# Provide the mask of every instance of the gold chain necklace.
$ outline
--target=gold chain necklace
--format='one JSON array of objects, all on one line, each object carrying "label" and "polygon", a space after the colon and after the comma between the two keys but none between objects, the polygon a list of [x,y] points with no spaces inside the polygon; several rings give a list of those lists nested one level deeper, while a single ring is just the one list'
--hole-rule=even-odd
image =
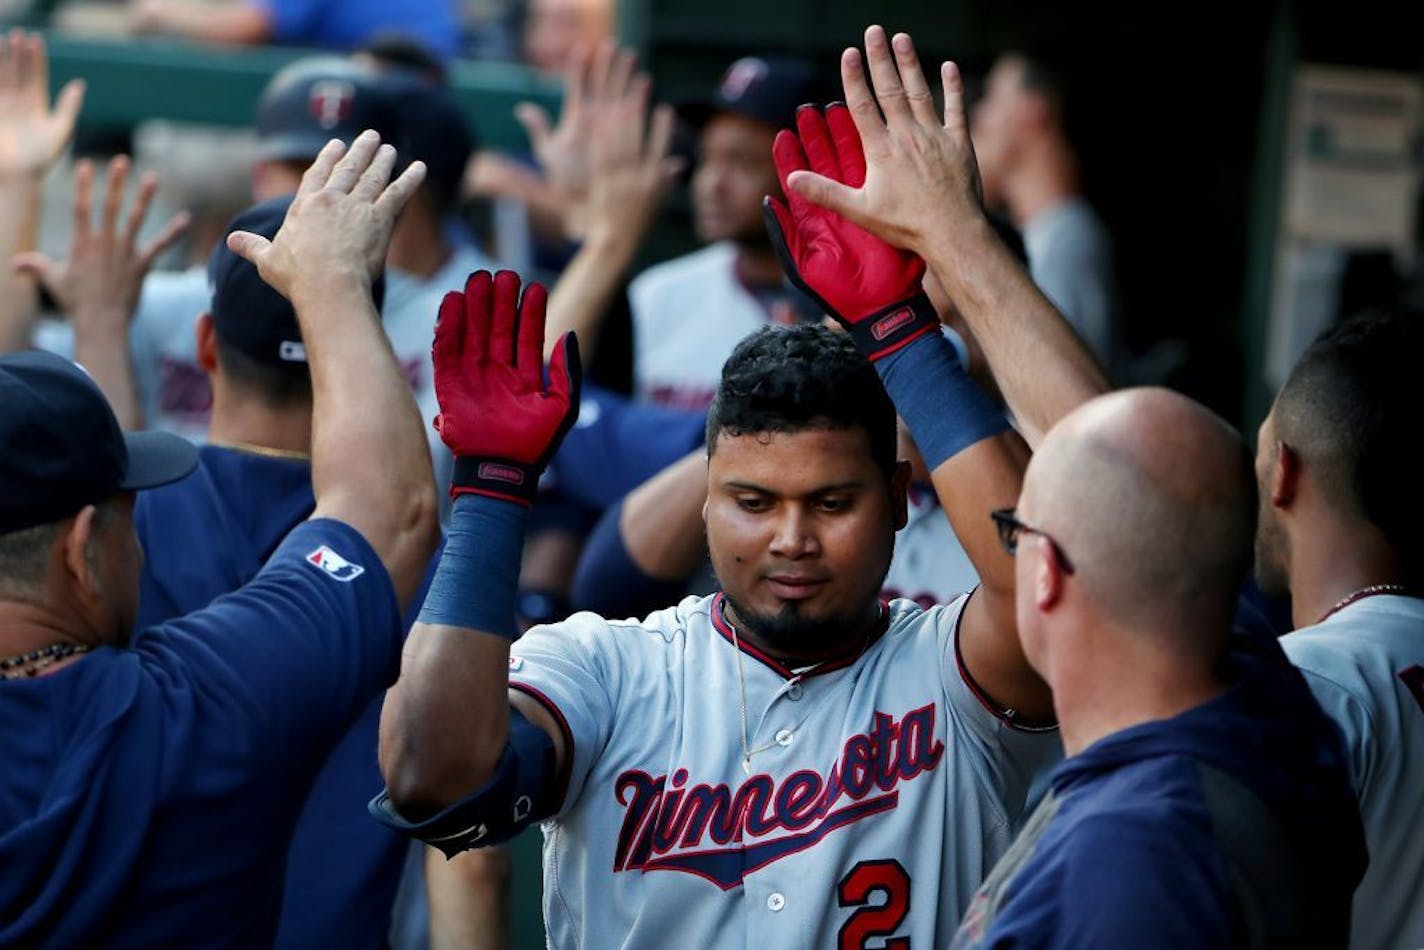
[{"label": "gold chain necklace", "polygon": [[1349,594],[1339,600],[1321,616],[1317,623],[1321,623],[1334,614],[1357,601],[1370,596],[1387,593],[1406,593],[1407,589],[1404,585],[1396,584],[1377,584],[1364,587]]},{"label": "gold chain necklace", "polygon": [[[731,631],[738,677],[739,697],[739,711],[741,730],[742,766],[745,774],[750,776],[752,756],[774,748],[779,744],[775,739],[755,749],[750,749],[745,679],[737,625],[728,614],[727,602],[724,600],[719,603],[722,617]],[[797,670],[789,682],[795,684],[827,662],[823,660]],[[879,622],[877,617],[877,622],[869,628],[855,658],[856,662],[864,654],[869,645],[872,636]]]}]

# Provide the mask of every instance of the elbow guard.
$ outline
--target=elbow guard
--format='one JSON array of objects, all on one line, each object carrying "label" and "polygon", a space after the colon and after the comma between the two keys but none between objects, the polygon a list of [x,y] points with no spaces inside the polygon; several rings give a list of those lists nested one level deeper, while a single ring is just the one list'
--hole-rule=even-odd
[{"label": "elbow guard", "polygon": [[373,817],[391,829],[422,841],[452,857],[461,851],[502,843],[552,812],[558,803],[545,801],[555,786],[555,750],[550,736],[511,707],[509,737],[491,777],[484,786],[462,800],[421,821],[409,821],[399,815],[385,790],[369,803],[368,808]]}]

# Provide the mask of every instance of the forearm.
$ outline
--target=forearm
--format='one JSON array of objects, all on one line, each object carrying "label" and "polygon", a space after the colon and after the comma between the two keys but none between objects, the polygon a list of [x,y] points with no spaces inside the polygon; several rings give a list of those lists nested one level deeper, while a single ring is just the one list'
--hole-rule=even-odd
[{"label": "forearm", "polygon": [[29,174],[20,174],[0,183],[0,266],[0,320],[0,353],[14,352],[31,346],[38,299],[36,283],[31,275],[18,272],[8,264],[16,254],[33,251],[36,246],[41,203],[42,176]]},{"label": "forearm", "polygon": [[431,950],[456,950],[460,948],[479,948],[483,950],[498,950],[509,945],[509,884],[511,865],[509,852],[501,846],[468,851],[449,859],[433,848],[427,849],[425,867]]},{"label": "forearm", "polygon": [[381,719],[381,764],[392,799],[404,815],[436,811],[473,792],[488,780],[504,747],[510,727],[507,696],[509,645],[515,633],[515,593],[528,509],[514,503],[466,493],[455,500],[446,544],[419,618],[405,644],[400,681],[388,692]]},{"label": "forearm", "polygon": [[392,800],[402,813],[416,818],[439,810],[480,788],[491,776],[505,745],[509,730],[508,671],[510,641],[503,637],[461,627],[416,623],[405,644],[399,681],[387,692],[380,721],[380,765]]},{"label": "forearm", "polygon": [[1061,418],[1084,402],[1109,390],[1107,379],[1087,348],[984,221],[977,227],[960,228],[957,240],[945,236],[923,248],[923,256],[954,302],[982,348],[989,367],[1032,445]]},{"label": "forearm", "polygon": [[385,563],[403,605],[413,598],[438,539],[435,489],[428,445],[414,398],[397,364],[371,300],[368,277],[331,275],[294,295],[293,303],[301,326],[311,373],[313,398],[312,481],[317,503],[315,515],[339,518],[361,532]]},{"label": "forearm", "polygon": [[1001,707],[1013,710],[1018,721],[1027,725],[1045,725],[1053,722],[1052,696],[1046,684],[1029,664],[1017,632],[1015,593],[1015,560],[1003,550],[989,512],[1016,506],[1030,452],[1021,437],[1011,431],[981,441],[934,468],[931,477],[946,514],[980,578],[981,584],[965,607],[958,649],[966,667],[977,684]]},{"label": "forearm", "polygon": [[705,554],[704,530],[702,512],[707,496],[707,459],[705,451],[699,448],[652,478],[626,497],[618,527],[632,562],[651,577],[662,580],[685,579],[697,569]]},{"label": "forearm", "polygon": [[131,349],[127,333],[129,314],[89,314],[77,312],[68,315],[74,326],[74,359],[85,368],[108,400],[122,428],[126,430],[144,429],[145,422],[135,380]]},{"label": "forearm", "polygon": [[596,353],[605,315],[637,250],[637,241],[624,234],[600,231],[590,235],[561,275],[549,295],[545,343],[545,360],[550,357],[560,335],[572,330],[578,338],[582,359],[592,361]]},{"label": "forearm", "polygon": [[1015,611],[1015,562],[1000,547],[991,511],[1016,506],[1029,454],[1021,440],[1007,425],[1001,412],[986,399],[964,372],[949,342],[934,333],[877,362],[877,368],[923,454],[938,495],[956,535],[980,578],[980,587],[964,610],[959,648],[972,678],[998,703],[1036,722],[1051,719],[1051,701],[1047,689],[1026,661],[1018,638]]}]

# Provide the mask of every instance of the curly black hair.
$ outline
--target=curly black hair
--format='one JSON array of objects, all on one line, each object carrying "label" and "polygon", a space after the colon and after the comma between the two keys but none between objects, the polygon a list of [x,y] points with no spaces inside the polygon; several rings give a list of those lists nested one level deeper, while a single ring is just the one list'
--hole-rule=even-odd
[{"label": "curly black hair", "polygon": [[707,419],[708,454],[715,452],[717,438],[723,431],[733,436],[765,432],[794,432],[812,429],[865,429],[875,464],[889,477],[894,471],[897,462],[895,409],[877,374],[847,335],[813,323],[764,328],[741,341],[724,365],[720,383]]}]

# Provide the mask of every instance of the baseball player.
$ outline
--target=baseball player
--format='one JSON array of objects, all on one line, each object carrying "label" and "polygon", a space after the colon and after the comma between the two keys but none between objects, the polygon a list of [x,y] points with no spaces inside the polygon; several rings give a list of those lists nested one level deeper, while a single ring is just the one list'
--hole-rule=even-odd
[{"label": "baseball player", "polygon": [[[143,629],[199,610],[253,578],[291,530],[314,510],[311,451],[312,400],[310,370],[299,324],[291,303],[262,281],[255,267],[220,243],[211,259],[212,304],[197,323],[197,357],[214,382],[210,442],[201,447],[195,476],[139,495],[134,522],[146,554],[141,575],[138,626]],[[384,946],[408,844],[404,838],[371,828],[363,805],[380,786],[375,754],[381,696],[367,705],[323,763],[290,840],[281,915],[273,947],[303,948],[324,942],[349,948]],[[228,229],[274,238],[292,201],[289,196],[263,202],[238,215]],[[372,284],[373,303],[379,311],[384,281],[378,277]]]},{"label": "baseball player", "polygon": [[1424,946],[1424,850],[1410,829],[1424,828],[1424,802],[1417,773],[1424,756],[1424,563],[1418,554],[1424,519],[1417,490],[1415,375],[1424,351],[1420,314],[1400,310],[1359,316],[1322,333],[1294,367],[1259,432],[1257,462],[1260,504],[1256,572],[1263,590],[1290,594],[1296,630],[1280,642],[1345,738],[1370,852],[1370,866],[1356,894],[1350,944],[1358,948]]},{"label": "baseball player", "polygon": [[[381,260],[395,215],[423,171],[418,164],[387,185],[396,156],[368,132],[345,155],[334,145],[318,156],[276,240],[239,232],[228,241],[296,305],[312,357],[314,516],[293,529],[251,583],[206,609],[142,631],[132,638],[142,558],[132,520],[134,489],[161,483],[193,467],[193,449],[177,437],[148,433],[124,437],[97,387],[75,366],[50,354],[24,354],[0,360],[0,537],[6,557],[0,592],[0,812],[0,943],[6,946],[254,946],[270,944],[277,922],[289,834],[317,768],[353,718],[377,696],[398,666],[400,602],[410,603],[438,536],[427,451],[412,400],[378,328],[367,271]],[[360,374],[360,391],[345,391],[349,372]]]},{"label": "baseball player", "polygon": [[704,410],[714,395],[721,365],[741,338],[770,323],[783,309],[789,318],[792,299],[760,218],[760,198],[778,185],[768,150],[778,129],[790,122],[797,104],[825,99],[819,75],[807,62],[747,56],[730,65],[713,97],[684,104],[680,114],[697,129],[698,159],[691,182],[695,230],[704,248],[649,268],[632,281],[627,291],[633,319],[634,387],[638,400],[688,410]]},{"label": "baseball player", "polygon": [[[1074,823],[1055,821],[1055,813],[1085,815],[1077,781],[1100,766],[1116,767],[1128,758],[1142,759],[1151,729],[1111,748],[1094,746],[1054,772],[1054,788],[1063,798],[1047,798],[1024,836],[992,876],[966,925],[966,942],[1036,943],[1064,938],[1070,926],[1124,923],[1140,926],[1136,938],[1104,939],[1104,931],[1086,930],[1085,945],[1140,945],[1144,939],[1216,941],[1191,913],[1176,915],[1174,929],[1142,908],[1211,901],[1218,935],[1245,924],[1294,924],[1319,911],[1327,926],[1308,932],[1310,941],[1339,938],[1341,883],[1360,865],[1352,809],[1340,809],[1332,774],[1333,742],[1321,742],[1313,708],[1279,722],[1283,704],[1273,698],[1256,720],[1276,719],[1272,757],[1293,758],[1322,782],[1282,782],[1288,771],[1238,760],[1234,772],[1249,779],[1261,820],[1243,824],[1244,809],[1197,809],[1191,817],[1199,833],[1187,836],[1188,850],[1226,849],[1234,873],[1223,880],[1219,852],[1206,868],[1215,879],[1210,890],[1160,877],[1160,856],[1145,865],[1160,883],[1151,903],[1101,893],[1106,880],[1132,884],[1118,856],[1086,846],[1083,866],[1104,872],[1065,883],[1062,870],[1073,867],[1063,847]],[[1076,407],[1107,388],[1101,372],[1056,310],[1031,285],[987,227],[978,194],[976,166],[964,116],[962,83],[952,63],[941,67],[946,108],[941,122],[909,36],[888,37],[878,25],[866,32],[866,57],[875,88],[871,93],[858,50],[848,50],[841,61],[846,97],[865,142],[866,168],[859,176],[801,173],[788,180],[789,192],[845,216],[868,231],[922,253],[961,310],[1023,427],[1035,441]],[[1032,536],[1038,565],[1021,564],[1020,572],[1035,579],[1036,612],[1048,611],[1071,568],[1056,525],[1032,519],[1024,523],[1011,513],[1005,522],[1007,546],[1026,531]],[[1115,821],[1122,808],[1107,816],[1106,834],[1117,846],[1148,847],[1164,823],[1146,821],[1142,835]],[[1160,434],[1174,432],[1174,426],[1132,397],[1114,404]],[[1320,875],[1320,841],[1328,833],[1338,874]],[[1135,821],[1160,815],[1174,797],[1166,785],[1150,780],[1162,797]],[[1256,702],[1250,689],[1223,692],[1224,705]],[[1038,642],[1040,659],[1050,652],[1052,637],[1041,630],[1020,632]],[[1099,893],[1078,901],[1063,901],[1085,883],[1099,885]],[[1210,782],[1198,777],[1177,789],[1197,798]],[[928,205],[944,210],[937,224],[927,222],[918,209]],[[1281,931],[1259,929],[1239,938],[1270,941]],[[1260,848],[1258,831],[1277,834],[1278,845]],[[1334,878],[1312,897],[1300,885],[1316,884]],[[1199,824],[1202,818],[1227,820],[1209,831]],[[1192,444],[1197,440],[1182,426],[1174,437]],[[1213,802],[1243,801],[1238,791]],[[1231,755],[1214,739],[1206,744],[1225,756]],[[1057,702],[1068,735],[1069,712]],[[1276,684],[1300,692],[1277,674]],[[1123,723],[1127,705],[1114,710]]]},{"label": "baseball player", "polygon": [[[1043,684],[1026,666],[1014,629],[1011,574],[987,511],[1016,497],[1024,456],[1000,413],[970,384],[921,289],[922,262],[799,202],[772,206],[773,238],[801,281],[850,329],[847,335],[808,325],[762,331],[742,343],[725,366],[709,424],[707,536],[723,592],[621,623],[582,613],[509,644],[524,500],[570,418],[578,387],[576,350],[568,339],[556,347],[546,388],[540,359],[543,290],[531,285],[516,309],[517,277],[478,275],[443,307],[435,345],[441,433],[457,457],[454,512],[444,555],[383,713],[382,765],[389,791],[372,805],[377,816],[451,853],[507,838],[534,821],[546,820],[545,912],[551,945],[695,946],[873,946],[885,941],[939,944],[948,938],[976,885],[1009,840],[1043,771],[1061,755]],[[904,600],[886,606],[877,596],[905,510],[906,467],[895,461],[895,408],[909,423],[983,584],[972,594],[926,611]],[[776,139],[778,170],[862,160],[842,146],[851,119],[841,108],[800,114],[800,135]]]}]

